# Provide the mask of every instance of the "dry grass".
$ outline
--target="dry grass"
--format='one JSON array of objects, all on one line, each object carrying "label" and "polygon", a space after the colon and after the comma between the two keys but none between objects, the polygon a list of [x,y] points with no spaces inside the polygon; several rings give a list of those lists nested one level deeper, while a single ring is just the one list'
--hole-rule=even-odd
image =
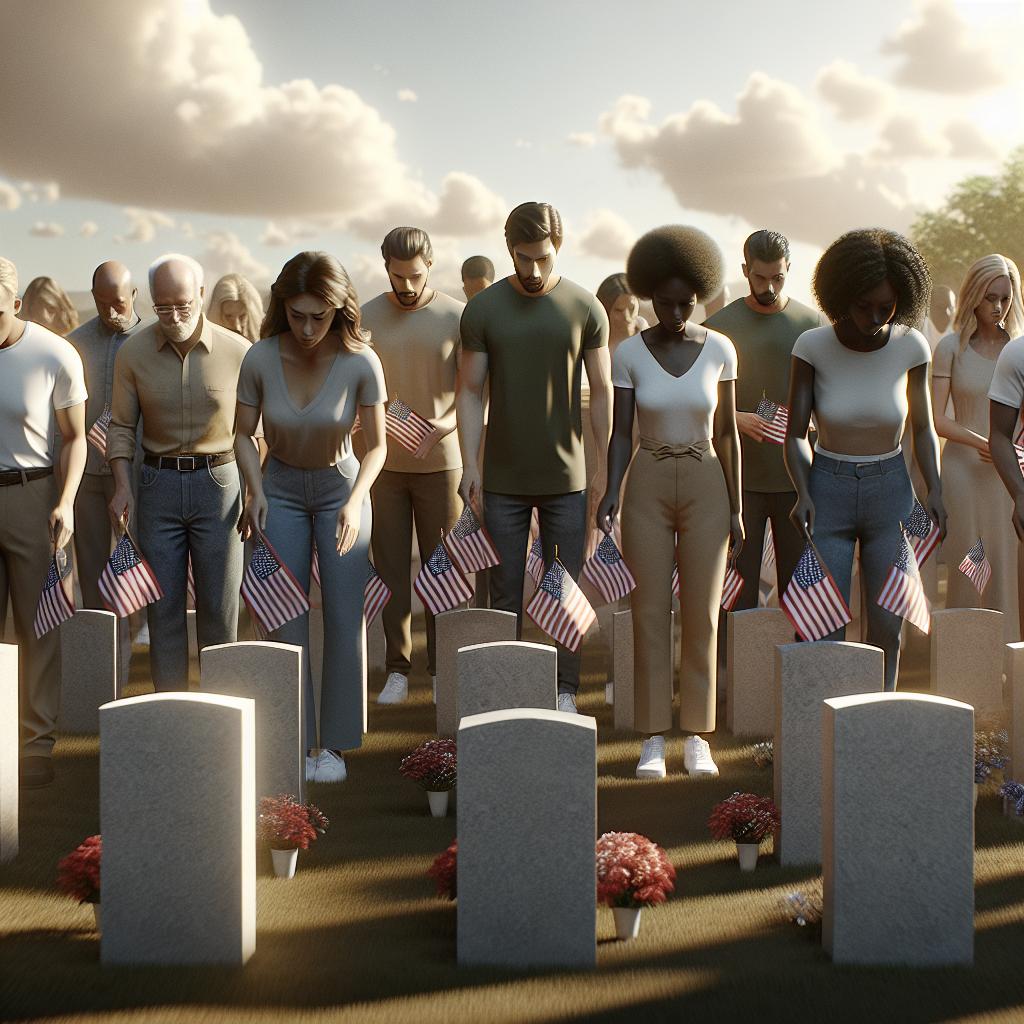
[{"label": "dry grass", "polygon": [[[636,830],[664,845],[679,871],[678,892],[665,906],[646,912],[638,942],[614,943],[610,910],[599,910],[597,972],[516,973],[455,966],[455,907],[436,898],[424,871],[455,834],[455,820],[429,818],[423,793],[396,773],[399,758],[429,733],[433,710],[425,677],[415,676],[408,705],[371,709],[371,731],[362,750],[349,758],[350,780],[339,787],[312,787],[311,797],[333,818],[333,831],[301,858],[294,881],[258,877],[258,951],[245,969],[100,969],[91,911],[55,894],[55,862],[98,826],[96,739],[63,739],[58,746],[58,784],[22,796],[22,855],[0,870],[0,1018],[93,1021],[307,1021],[333,1019],[380,1022],[593,1020],[812,1021],[1024,1021],[1024,831],[1000,816],[995,795],[982,796],[977,817],[977,939],[975,968],[925,971],[835,968],[803,931],[785,922],[779,905],[786,892],[812,881],[808,871],[784,870],[764,857],[754,875],[740,875],[730,845],[708,840],[705,823],[711,804],[737,789],[771,792],[770,772],[754,769],[745,745],[721,732],[712,742],[723,775],[716,781],[694,781],[682,775],[680,740],[671,741],[669,780],[661,784],[634,780],[637,741],[612,731],[610,710],[603,705],[603,648],[587,647],[582,709],[599,720],[599,830]],[[920,679],[920,647],[905,680]]]}]

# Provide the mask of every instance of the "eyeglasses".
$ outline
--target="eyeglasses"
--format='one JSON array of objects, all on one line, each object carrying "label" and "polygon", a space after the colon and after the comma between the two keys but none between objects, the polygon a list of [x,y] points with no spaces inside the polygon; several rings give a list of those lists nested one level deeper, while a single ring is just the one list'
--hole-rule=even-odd
[{"label": "eyeglasses", "polygon": [[182,304],[158,305],[153,305],[154,313],[159,317],[171,316],[173,314],[177,314],[183,319],[189,316],[193,305],[192,301]]}]

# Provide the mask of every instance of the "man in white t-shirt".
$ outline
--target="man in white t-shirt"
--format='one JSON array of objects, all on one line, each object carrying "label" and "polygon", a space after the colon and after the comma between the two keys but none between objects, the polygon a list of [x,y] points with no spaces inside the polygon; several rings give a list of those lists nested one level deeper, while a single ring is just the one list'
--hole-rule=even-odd
[{"label": "man in white t-shirt", "polygon": [[[81,359],[69,342],[39,325],[19,320],[18,275],[14,264],[0,256],[0,601],[5,605],[10,594],[19,648],[20,785],[27,788],[47,785],[53,781],[52,753],[60,696],[60,671],[58,633],[55,629],[36,639],[33,624],[38,601],[55,548],[67,547],[74,532],[74,502],[86,461],[85,403],[87,396]],[[59,431],[62,439],[58,484],[53,461],[54,434]]]}]

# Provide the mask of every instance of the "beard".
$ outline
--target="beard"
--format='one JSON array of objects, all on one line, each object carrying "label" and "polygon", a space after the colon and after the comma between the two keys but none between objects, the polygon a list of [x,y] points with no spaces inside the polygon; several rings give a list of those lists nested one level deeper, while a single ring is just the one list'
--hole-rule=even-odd
[{"label": "beard", "polygon": [[169,323],[161,323],[160,327],[166,338],[170,341],[179,344],[191,338],[198,326],[201,313],[195,310],[188,320]]},{"label": "beard", "polygon": [[115,333],[125,333],[132,326],[133,318],[128,315],[113,315],[103,318],[105,325]]},{"label": "beard", "polygon": [[767,307],[773,305],[777,301],[778,297],[777,293],[772,290],[767,290],[769,291],[758,293],[752,293],[757,303]]},{"label": "beard", "polygon": [[516,275],[525,291],[533,293],[541,291],[544,286],[544,279],[541,277],[533,277],[529,278],[523,277],[516,269]]}]

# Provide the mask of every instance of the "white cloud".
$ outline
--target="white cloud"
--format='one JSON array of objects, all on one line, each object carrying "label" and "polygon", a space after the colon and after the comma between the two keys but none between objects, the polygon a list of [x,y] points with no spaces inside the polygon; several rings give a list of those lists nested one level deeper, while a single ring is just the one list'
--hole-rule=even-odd
[{"label": "white cloud", "polygon": [[892,78],[897,83],[919,89],[946,94],[966,94],[984,92],[998,87],[1008,80],[996,49],[990,42],[972,29],[969,23],[957,12],[951,0],[918,0],[916,15],[903,23],[897,31],[883,41],[880,52],[899,59]]},{"label": "white cloud", "polygon": [[80,225],[79,232],[80,236],[84,238],[90,238],[95,236],[99,231],[99,226],[95,221],[87,220]]},{"label": "white cloud", "polygon": [[0,210],[6,211],[10,211],[20,208],[22,201],[22,197],[20,191],[15,186],[0,178]]},{"label": "white cloud", "polygon": [[56,182],[21,181],[20,190],[30,202],[35,203],[42,201],[49,203],[55,203],[60,197],[60,188]]},{"label": "white cloud", "polygon": [[580,252],[585,255],[624,264],[629,251],[637,237],[630,226],[620,215],[608,209],[599,209],[588,215],[587,224],[579,241]]},{"label": "white cloud", "polygon": [[414,103],[418,101],[418,95],[414,90],[407,88],[398,89],[397,96],[398,100],[402,102]]},{"label": "white cloud", "polygon": [[945,128],[945,138],[949,145],[949,156],[959,159],[1000,159],[1003,154],[1002,148],[979,127],[973,122],[963,118],[957,118],[950,121]]},{"label": "white cloud", "polygon": [[63,226],[55,222],[36,221],[29,229],[29,234],[36,237],[47,238],[54,238],[64,236],[65,230]]},{"label": "white cloud", "polygon": [[268,221],[259,239],[260,244],[269,247],[283,246],[289,244],[291,240],[289,233],[272,221]]},{"label": "white cloud", "polygon": [[900,160],[943,156],[947,149],[946,141],[917,120],[912,113],[897,113],[890,116],[879,131],[878,144],[872,155],[879,160]]},{"label": "white cloud", "polygon": [[123,211],[129,222],[128,231],[124,234],[115,235],[114,240],[119,243],[132,242],[147,243],[153,240],[161,228],[168,229],[173,228],[175,224],[174,219],[159,210],[149,210],[131,207],[126,207]]},{"label": "white cloud", "polygon": [[518,149],[528,149],[532,148],[532,142],[528,140],[521,138],[517,138],[514,143],[514,147]]},{"label": "white cloud", "polygon": [[187,221],[181,223],[179,229],[184,237],[188,239],[191,239],[195,237],[195,229],[191,222]]},{"label": "white cloud", "polygon": [[884,112],[892,100],[894,91],[888,83],[864,74],[852,63],[837,59],[820,70],[815,81],[815,88],[822,97],[832,105],[840,119],[852,121],[872,118]]},{"label": "white cloud", "polygon": [[204,270],[208,295],[218,279],[228,273],[238,273],[243,275],[259,288],[267,287],[271,279],[271,271],[267,266],[254,257],[248,247],[230,230],[207,232],[204,236],[205,246],[202,252],[196,255]]},{"label": "white cloud", "polygon": [[592,148],[596,143],[596,135],[592,132],[572,132],[567,137],[568,144],[581,148]]}]

